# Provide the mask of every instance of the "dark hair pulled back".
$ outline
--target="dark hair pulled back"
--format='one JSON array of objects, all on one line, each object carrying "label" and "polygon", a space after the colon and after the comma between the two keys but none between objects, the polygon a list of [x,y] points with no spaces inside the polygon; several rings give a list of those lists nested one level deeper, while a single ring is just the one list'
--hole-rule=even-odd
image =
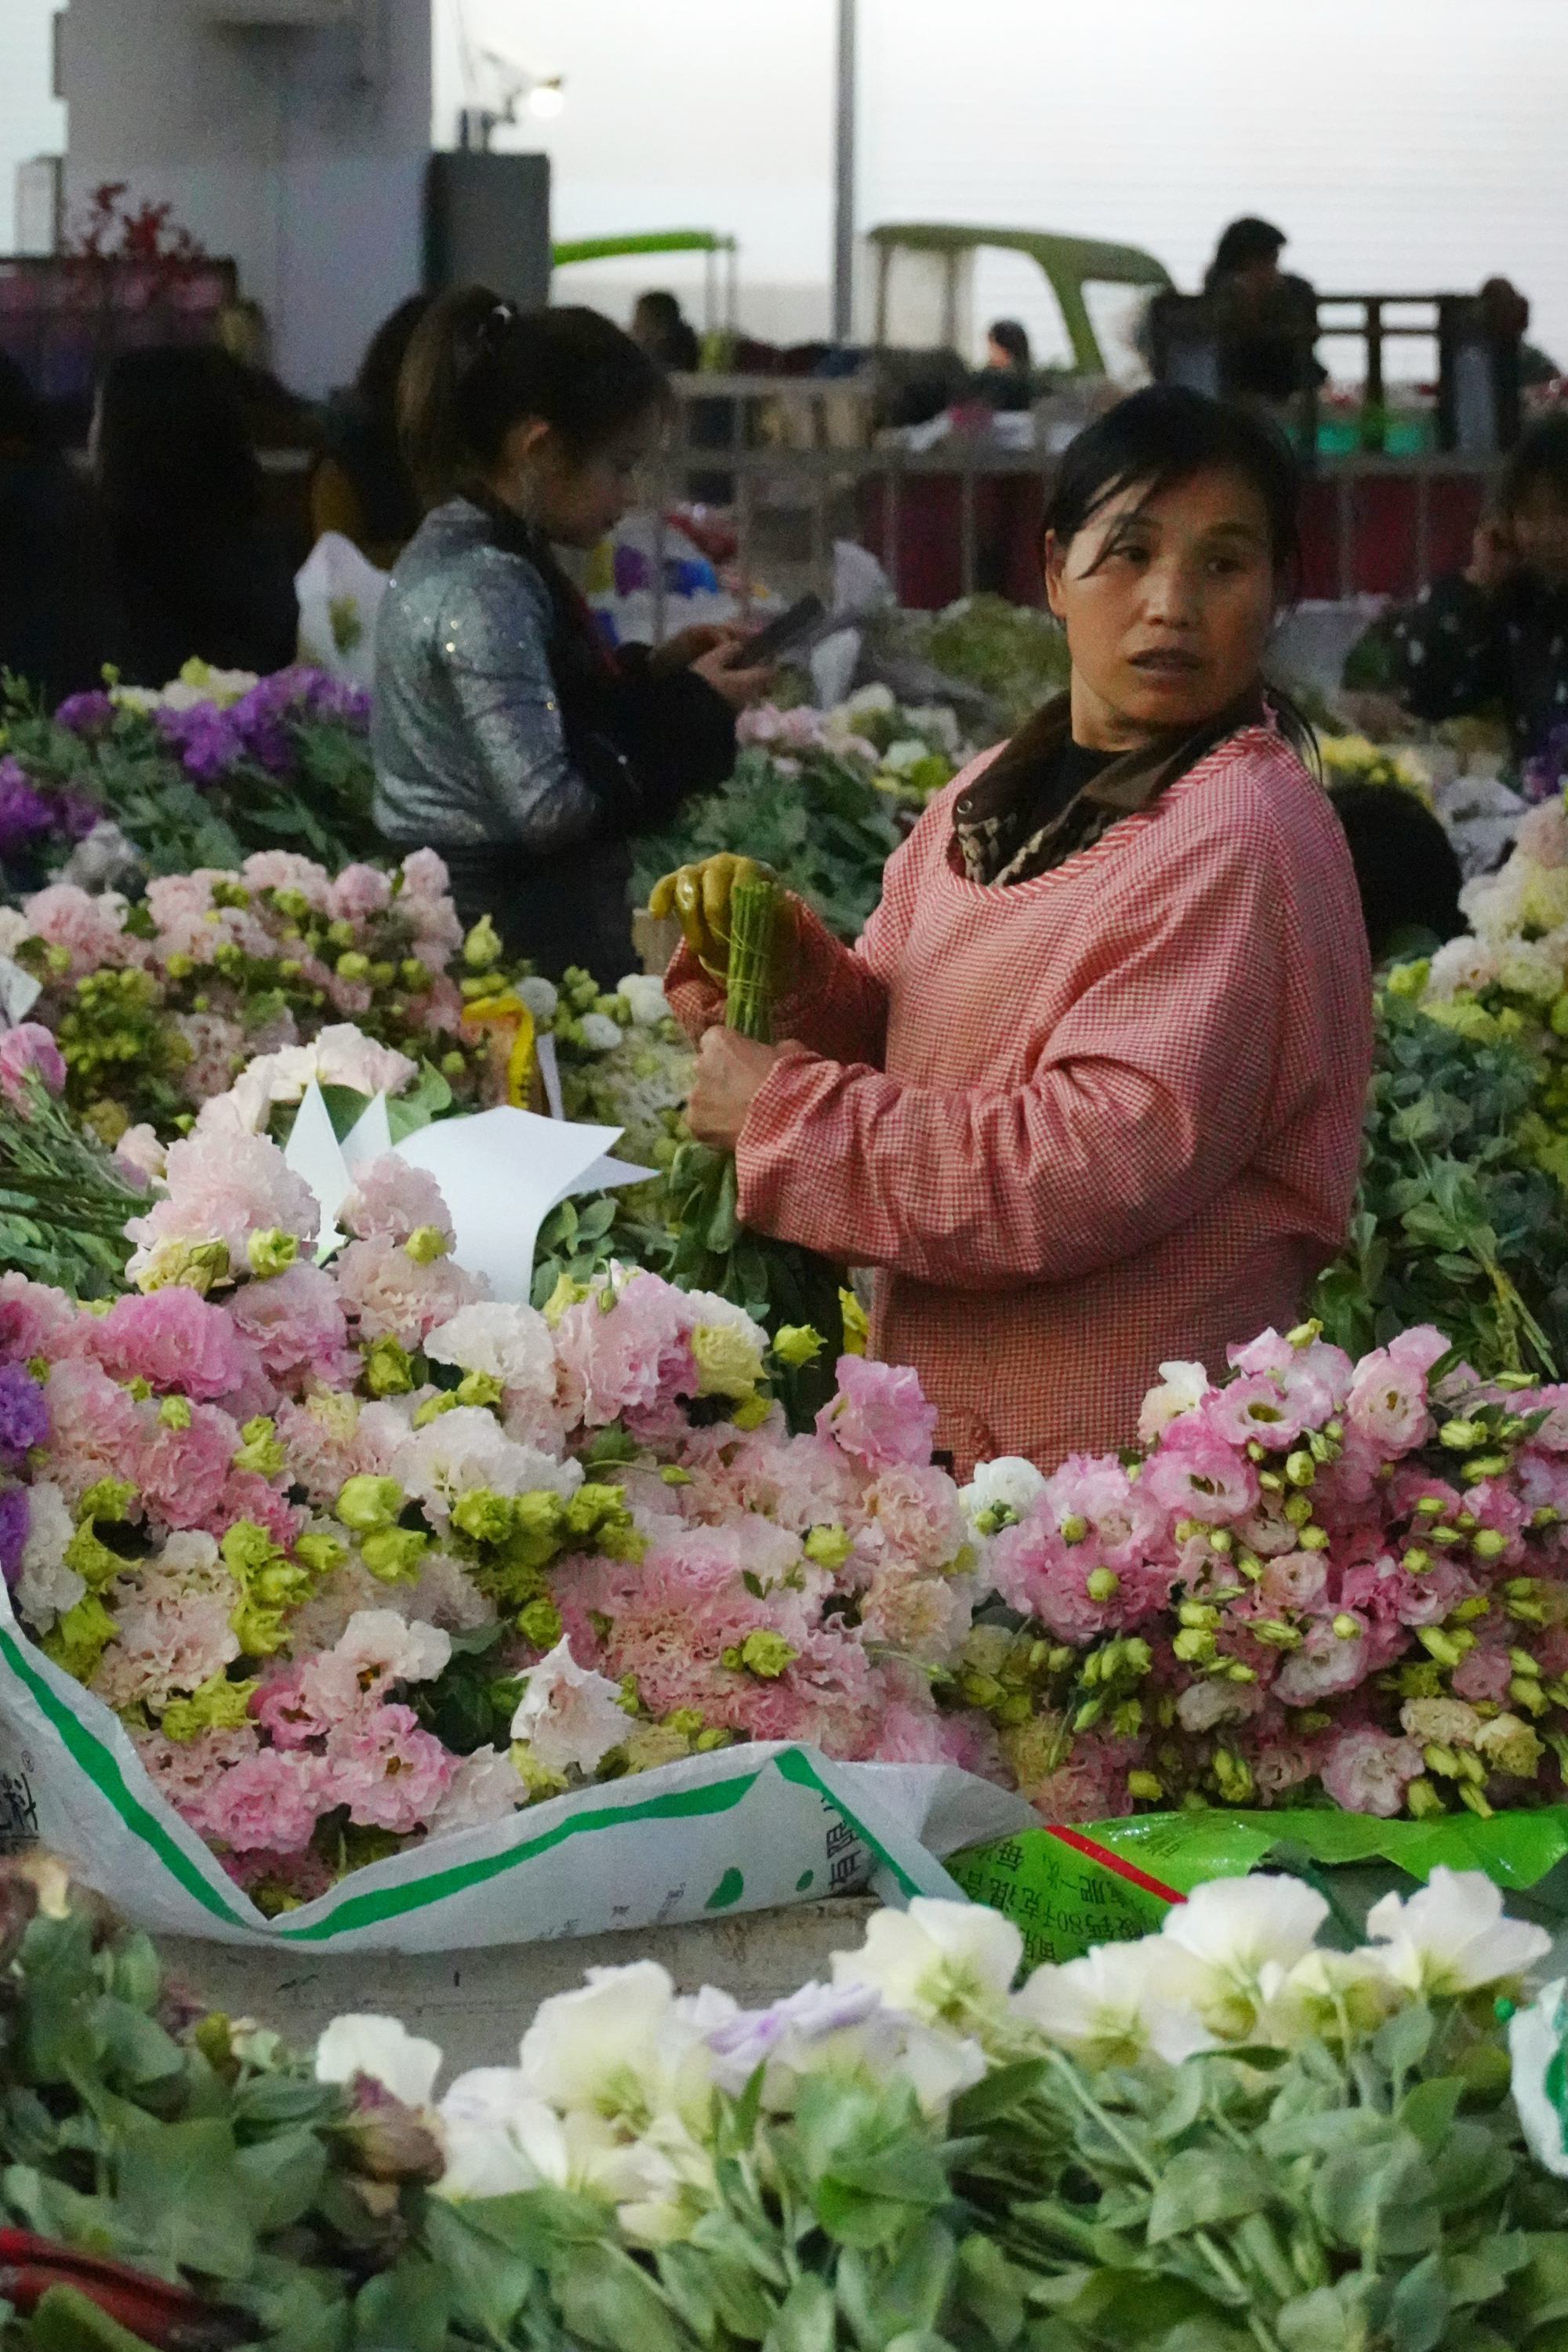
[{"label": "dark hair pulled back", "polygon": [[[1205,471],[1238,473],[1256,490],[1265,509],[1276,578],[1292,582],[1299,567],[1301,475],[1296,457],[1284,435],[1264,417],[1182,386],[1159,384],[1131,394],[1077,436],[1066,450],[1045,514],[1044,528],[1063,549],[1112,500],[1135,488],[1148,499]],[[1316,740],[1310,723],[1289,696],[1271,685],[1268,691],[1283,730],[1310,769],[1319,772]]]},{"label": "dark hair pulled back", "polygon": [[662,371],[626,334],[593,309],[569,306],[521,313],[483,286],[451,290],[434,302],[412,336],[398,387],[398,419],[405,457],[423,496],[432,504],[472,485],[494,467],[508,432],[523,418],[538,417],[556,430],[575,460],[584,462],[618,434],[667,405],[669,396]]}]

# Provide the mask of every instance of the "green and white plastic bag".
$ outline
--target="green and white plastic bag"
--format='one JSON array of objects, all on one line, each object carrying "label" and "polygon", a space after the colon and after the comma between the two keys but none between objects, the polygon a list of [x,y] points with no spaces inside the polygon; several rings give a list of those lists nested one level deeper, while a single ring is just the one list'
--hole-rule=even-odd
[{"label": "green and white plastic bag", "polygon": [[268,1921],[227,1876],[216,1856],[157,1792],[114,1713],[40,1653],[19,1630],[7,1599],[0,1602],[0,1801],[12,1843],[37,1838],[135,1924],[156,1932],[327,1951],[438,1952],[691,1921],[868,1889],[896,1904],[916,1894],[959,1894],[937,1856],[1034,1821],[1024,1801],[950,1766],[843,1765],[795,1743],[740,1745],[539,1803],[501,1822],[437,1838],[353,1872],[311,1903]]}]

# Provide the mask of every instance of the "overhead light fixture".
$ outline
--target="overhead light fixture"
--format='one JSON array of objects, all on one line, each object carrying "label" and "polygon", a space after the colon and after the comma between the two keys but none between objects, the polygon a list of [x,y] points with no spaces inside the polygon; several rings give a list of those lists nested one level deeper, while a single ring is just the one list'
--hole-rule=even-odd
[{"label": "overhead light fixture", "polygon": [[552,119],[563,111],[565,102],[561,77],[536,82],[529,91],[526,102],[529,112],[536,118],[543,120]]}]

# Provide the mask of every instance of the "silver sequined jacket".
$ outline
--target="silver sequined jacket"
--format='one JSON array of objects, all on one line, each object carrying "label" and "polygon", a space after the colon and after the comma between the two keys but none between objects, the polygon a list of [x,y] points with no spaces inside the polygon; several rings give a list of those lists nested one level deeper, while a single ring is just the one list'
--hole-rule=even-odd
[{"label": "silver sequined jacket", "polygon": [[505,843],[540,856],[569,848],[595,832],[604,818],[604,802],[572,762],[549,656],[553,605],[544,579],[526,556],[496,545],[490,521],[479,508],[459,496],[431,511],[399,558],[377,619],[372,745],[375,773],[374,823],[396,845]]}]

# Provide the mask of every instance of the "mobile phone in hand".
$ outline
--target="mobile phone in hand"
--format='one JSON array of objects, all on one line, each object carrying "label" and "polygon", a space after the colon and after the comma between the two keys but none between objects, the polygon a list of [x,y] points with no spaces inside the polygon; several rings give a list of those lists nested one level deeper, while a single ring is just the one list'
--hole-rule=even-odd
[{"label": "mobile phone in hand", "polygon": [[776,660],[785,649],[810,633],[826,610],[820,597],[808,593],[759,632],[738,642],[731,656],[731,667],[752,668]]}]

